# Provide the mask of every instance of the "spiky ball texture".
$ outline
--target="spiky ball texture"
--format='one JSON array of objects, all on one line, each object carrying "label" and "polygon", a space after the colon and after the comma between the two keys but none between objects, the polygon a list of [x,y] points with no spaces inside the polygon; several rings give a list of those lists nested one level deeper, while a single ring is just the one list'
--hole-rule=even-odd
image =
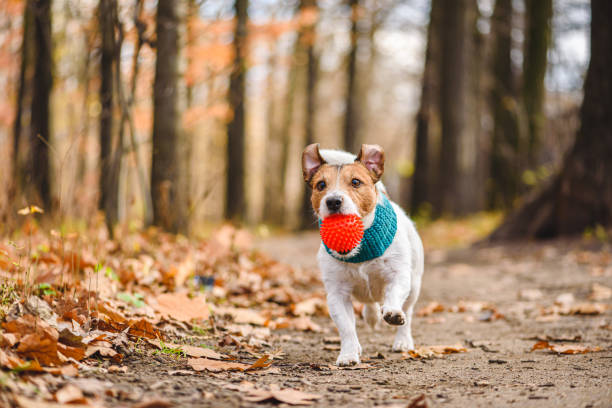
[{"label": "spiky ball texture", "polygon": [[357,246],[363,237],[364,233],[364,227],[360,217],[354,214],[334,214],[325,218],[322,222],[320,228],[320,235],[322,240],[327,247],[332,250],[343,254],[349,252]]}]

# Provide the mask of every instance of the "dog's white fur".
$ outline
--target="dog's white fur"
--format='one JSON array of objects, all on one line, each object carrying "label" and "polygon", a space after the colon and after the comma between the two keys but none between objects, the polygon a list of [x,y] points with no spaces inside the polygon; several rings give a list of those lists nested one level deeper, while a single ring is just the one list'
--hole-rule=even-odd
[{"label": "dog's white fur", "polygon": [[[374,328],[382,316],[385,321],[399,325],[392,348],[395,351],[406,351],[414,349],[414,343],[411,332],[411,320],[413,309],[419,295],[424,267],[424,255],[422,243],[413,223],[398,205],[391,202],[397,216],[397,231],[392,243],[381,257],[361,263],[346,263],[333,258],[321,244],[317,257],[327,295],[327,301],[330,314],[338,329],[341,340],[341,350],[336,362],[340,366],[359,364],[362,350],[357,335],[351,296],[365,304],[363,315],[368,324]],[[347,194],[340,189],[334,189],[325,195],[318,210],[318,216],[322,219],[328,215],[325,198],[334,194],[343,196],[341,212],[347,214],[358,214],[357,207]],[[335,150],[320,150],[320,154],[327,164],[338,165],[354,163],[357,156],[347,152]],[[373,223],[375,210],[361,218],[366,229]],[[376,183],[378,202],[381,202],[386,191],[381,181]]]}]

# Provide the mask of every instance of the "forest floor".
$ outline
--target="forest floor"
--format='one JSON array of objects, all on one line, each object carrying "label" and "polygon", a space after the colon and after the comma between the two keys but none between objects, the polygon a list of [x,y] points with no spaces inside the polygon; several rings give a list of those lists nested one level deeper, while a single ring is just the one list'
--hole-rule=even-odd
[{"label": "forest floor", "polygon": [[[159,349],[139,340],[133,348],[125,347],[120,360],[100,352],[78,362],[79,375],[30,374],[13,371],[0,378],[6,392],[4,403],[25,407],[53,406],[52,400],[92,406],[185,407],[257,407],[301,404],[325,407],[347,406],[360,407],[466,407],[512,406],[517,407],[612,407],[612,254],[610,244],[581,240],[528,243],[472,248],[426,250],[425,276],[412,328],[418,351],[411,354],[390,352],[394,329],[386,325],[373,332],[358,318],[358,333],[363,350],[362,365],[340,369],[333,365],[338,354],[337,331],[325,311],[323,287],[318,280],[315,256],[319,243],[317,232],[294,235],[282,235],[256,240],[255,248],[292,267],[294,275],[272,277],[287,284],[270,289],[260,282],[261,291],[278,290],[272,295],[266,291],[265,301],[255,292],[233,288],[232,309],[226,309],[231,321],[225,321],[218,308],[209,328],[179,324],[165,324],[166,343]],[[206,355],[195,361],[188,345],[199,345],[225,356]],[[282,304],[292,304],[282,312],[294,316],[285,320],[281,313],[264,311]],[[245,364],[233,371],[228,356]],[[239,279],[243,288],[250,274]],[[169,345],[168,341],[184,345],[180,348]],[[282,301],[287,296],[302,300]],[[116,351],[118,343],[109,340]],[[258,273],[265,280],[268,273]]]}]

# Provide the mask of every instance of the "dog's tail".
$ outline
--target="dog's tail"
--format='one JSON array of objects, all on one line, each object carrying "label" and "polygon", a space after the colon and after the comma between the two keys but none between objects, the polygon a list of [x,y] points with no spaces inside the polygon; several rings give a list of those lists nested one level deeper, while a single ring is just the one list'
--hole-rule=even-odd
[{"label": "dog's tail", "polygon": [[373,330],[381,320],[381,309],[379,303],[371,303],[369,304],[365,304],[363,310],[363,318]]}]

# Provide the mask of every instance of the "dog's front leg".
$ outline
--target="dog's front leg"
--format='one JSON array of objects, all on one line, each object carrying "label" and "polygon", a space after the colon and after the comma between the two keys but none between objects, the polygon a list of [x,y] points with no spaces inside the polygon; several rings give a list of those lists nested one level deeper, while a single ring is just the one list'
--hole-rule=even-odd
[{"label": "dog's front leg", "polygon": [[341,350],[336,362],[337,366],[347,366],[357,364],[360,362],[361,347],[359,343],[356,331],[355,320],[350,292],[336,288],[329,288],[327,296],[327,301],[330,314],[337,327],[341,341]]},{"label": "dog's front leg", "polygon": [[400,326],[405,324],[406,320],[406,316],[403,310],[403,306],[410,293],[411,287],[411,280],[410,273],[398,267],[386,271],[386,285],[384,295],[384,301],[381,310],[384,319],[388,324]]}]

